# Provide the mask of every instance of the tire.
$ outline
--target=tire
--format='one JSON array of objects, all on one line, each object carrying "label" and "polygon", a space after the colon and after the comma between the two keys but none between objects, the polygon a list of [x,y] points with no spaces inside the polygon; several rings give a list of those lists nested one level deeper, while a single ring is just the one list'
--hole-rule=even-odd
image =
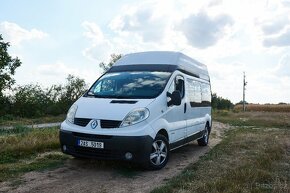
[{"label": "tire", "polygon": [[197,140],[199,146],[207,146],[209,141],[209,135],[210,133],[208,124],[206,124],[204,131],[203,137]]},{"label": "tire", "polygon": [[169,146],[168,139],[164,136],[160,134],[157,134],[157,135],[152,143],[152,149],[149,156],[149,161],[148,168],[152,170],[158,170],[162,168],[167,164],[169,157]]}]

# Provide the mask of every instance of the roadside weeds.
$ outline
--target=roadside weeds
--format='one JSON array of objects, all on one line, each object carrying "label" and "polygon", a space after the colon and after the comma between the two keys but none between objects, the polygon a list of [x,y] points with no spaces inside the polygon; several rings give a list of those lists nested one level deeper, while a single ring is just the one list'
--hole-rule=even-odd
[{"label": "roadside weeds", "polygon": [[209,153],[204,156],[196,163],[190,165],[179,175],[170,180],[167,184],[152,191],[152,193],[184,192],[290,192],[290,166],[289,162],[290,158],[290,130],[284,129],[279,129],[271,130],[262,128],[258,129],[246,128],[238,128],[233,130],[228,131],[223,141],[212,149]]},{"label": "roadside weeds", "polygon": [[17,127],[17,128],[6,130],[0,129],[0,182],[6,181],[12,178],[15,178],[25,173],[30,171],[54,168],[64,163],[64,160],[68,159],[69,156],[62,154],[59,149],[58,134],[58,128],[42,129],[42,130],[23,127]]}]

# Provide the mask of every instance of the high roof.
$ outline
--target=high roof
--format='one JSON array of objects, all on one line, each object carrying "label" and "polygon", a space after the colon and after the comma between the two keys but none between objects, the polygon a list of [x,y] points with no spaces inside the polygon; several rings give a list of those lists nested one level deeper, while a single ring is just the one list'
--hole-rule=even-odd
[{"label": "high roof", "polygon": [[129,65],[141,65],[139,64],[146,65],[172,65],[176,66],[176,69],[179,70],[184,71],[182,72],[193,74],[203,79],[209,80],[209,77],[206,65],[203,64],[199,62],[180,52],[164,51],[150,51],[148,52],[143,52],[128,54],[120,58],[113,66],[113,67]]}]

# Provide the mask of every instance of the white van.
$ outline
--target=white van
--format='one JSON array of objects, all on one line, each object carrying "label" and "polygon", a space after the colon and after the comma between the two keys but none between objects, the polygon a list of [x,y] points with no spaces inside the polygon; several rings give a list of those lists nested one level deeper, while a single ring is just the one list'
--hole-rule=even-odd
[{"label": "white van", "polygon": [[168,161],[170,151],[186,144],[193,140],[198,140],[198,145],[207,146],[212,125],[211,112],[211,91],[209,75],[205,65],[179,52],[154,51],[129,54],[122,57],[102,76],[96,81],[86,93],[75,102],[69,110],[65,121],[61,124],[60,133],[60,144],[63,152],[78,157],[85,157],[101,159],[116,159],[132,161],[142,163],[152,169],[160,169],[165,166]]}]

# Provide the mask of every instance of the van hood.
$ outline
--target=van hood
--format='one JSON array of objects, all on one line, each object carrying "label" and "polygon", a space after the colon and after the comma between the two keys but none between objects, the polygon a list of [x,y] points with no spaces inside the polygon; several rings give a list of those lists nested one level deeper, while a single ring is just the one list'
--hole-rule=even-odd
[{"label": "van hood", "polygon": [[78,106],[77,111],[75,117],[80,118],[100,119],[107,120],[117,120],[122,121],[128,113],[132,110],[136,108],[147,107],[150,103],[154,101],[156,99],[110,99],[98,98],[82,97],[77,100],[75,104]]}]

